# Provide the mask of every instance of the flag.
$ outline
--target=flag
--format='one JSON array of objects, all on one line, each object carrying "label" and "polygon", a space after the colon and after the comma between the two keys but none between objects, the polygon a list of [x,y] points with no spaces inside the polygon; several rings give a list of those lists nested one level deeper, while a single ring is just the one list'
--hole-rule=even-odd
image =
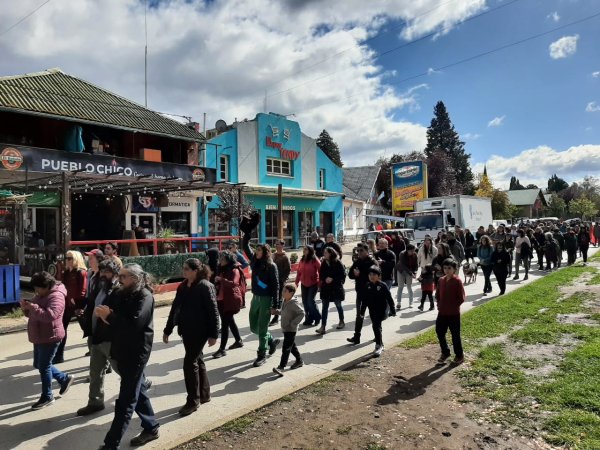
[{"label": "flag", "polygon": [[382,200],[381,199],[385,197],[385,193],[383,190],[378,197],[377,200],[378,201]]}]

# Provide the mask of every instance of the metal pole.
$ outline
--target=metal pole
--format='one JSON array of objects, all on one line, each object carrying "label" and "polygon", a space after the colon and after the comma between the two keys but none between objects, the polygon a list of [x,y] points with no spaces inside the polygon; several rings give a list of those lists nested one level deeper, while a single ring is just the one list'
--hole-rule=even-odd
[{"label": "metal pole", "polygon": [[282,188],[282,184],[278,184],[278,239],[281,240],[283,239],[283,209]]},{"label": "metal pole", "polygon": [[62,172],[62,186],[61,209],[61,224],[62,228],[61,239],[61,247],[66,252],[70,243],[71,239],[71,208],[70,189],[66,172]]},{"label": "metal pole", "polygon": [[147,107],[147,55],[147,51],[148,47],[147,42],[147,0],[145,2],[145,13],[144,17],[145,31],[145,58],[144,62],[145,64],[144,68],[145,84],[145,107]]},{"label": "metal pole", "polygon": [[238,194],[238,229],[238,233],[239,241],[241,244],[242,238],[242,232],[240,226],[242,220],[243,210],[243,200],[242,187],[239,187]]}]

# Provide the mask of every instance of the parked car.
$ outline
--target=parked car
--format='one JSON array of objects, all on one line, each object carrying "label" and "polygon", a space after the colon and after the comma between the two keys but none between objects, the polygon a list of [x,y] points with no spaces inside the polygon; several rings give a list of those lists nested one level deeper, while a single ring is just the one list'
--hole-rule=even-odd
[{"label": "parked car", "polygon": [[[363,233],[360,237],[360,242],[365,242],[369,239],[374,239],[377,243],[378,237],[381,233],[389,235],[395,232],[402,232],[405,238],[409,239],[409,243],[415,243],[415,237],[413,229],[405,228],[400,228],[396,229],[385,230],[373,231],[368,231]],[[357,247],[355,246],[352,251],[352,256],[353,262],[357,257]]]}]

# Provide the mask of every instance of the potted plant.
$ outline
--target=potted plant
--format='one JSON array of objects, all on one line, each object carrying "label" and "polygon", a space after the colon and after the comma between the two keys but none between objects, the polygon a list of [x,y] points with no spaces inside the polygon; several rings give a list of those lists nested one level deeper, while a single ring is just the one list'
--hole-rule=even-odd
[{"label": "potted plant", "polygon": [[[159,242],[159,247],[160,253],[171,253],[175,248],[175,241],[164,240]],[[169,239],[175,236],[173,229],[167,227],[160,230],[157,234],[157,238],[162,239]]]}]

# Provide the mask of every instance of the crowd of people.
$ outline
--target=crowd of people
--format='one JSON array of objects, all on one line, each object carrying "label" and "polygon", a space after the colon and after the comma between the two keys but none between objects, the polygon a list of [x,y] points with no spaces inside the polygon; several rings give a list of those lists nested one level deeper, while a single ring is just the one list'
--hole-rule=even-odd
[{"label": "crowd of people", "polygon": [[[376,239],[358,243],[351,267],[346,268],[342,262],[342,249],[329,234],[323,242],[315,232],[311,237],[311,244],[304,246],[294,280],[290,280],[291,264],[282,241],[276,241],[274,253],[266,243],[250,247],[250,233],[245,233],[240,250],[234,241],[225,250],[209,249],[206,264],[194,258],[186,260],[182,268],[184,281],[178,287],[163,333],[163,342],[167,344],[174,329],[181,336],[184,348],[183,377],[187,398],[179,412],[182,417],[192,414],[204,403],[211,402],[210,385],[204,358],[204,348],[219,345],[212,358],[226,357],[228,351],[245,346],[234,317],[246,306],[247,283],[244,268],[251,269],[250,331],[258,336],[258,347],[253,366],[260,367],[282,346],[280,363],[272,370],[278,376],[284,376],[290,355],[295,358],[289,369],[301,368],[304,362],[295,341],[299,326],[315,327],[318,335],[327,334],[330,304],[335,305],[338,315],[337,331],[345,327],[344,308],[346,276],[353,280],[356,293],[356,317],[353,336],[347,339],[352,346],[360,343],[364,320],[368,309],[375,340],[374,358],[383,353],[382,322],[402,310],[405,289],[408,297],[408,308],[414,307],[413,281],[420,283],[421,297],[418,309],[423,311],[428,300],[430,311],[437,308],[436,329],[441,351],[440,364],[451,356],[445,333],[450,330],[456,365],[464,361],[460,332],[460,306],[465,300],[464,284],[459,275],[461,266],[465,275],[481,270],[485,278],[483,296],[492,292],[491,274],[495,276],[500,295],[504,294],[508,277],[514,272],[513,280],[519,280],[521,266],[526,280],[536,255],[539,270],[552,270],[561,266],[563,250],[567,252],[567,265],[573,264],[579,251],[585,262],[594,231],[585,223],[568,229],[565,224],[533,223],[516,226],[480,227],[474,234],[457,226],[453,231],[440,231],[436,237],[428,235],[418,248],[399,232],[381,233]],[[75,378],[55,366],[63,362],[68,327],[74,315],[78,320],[89,348],[89,394],[87,404],[77,411],[77,415],[86,416],[104,409],[104,376],[114,370],[120,377],[120,387],[112,423],[106,435],[102,449],[117,449],[134,412],[141,418],[142,431],[130,441],[132,445],[142,445],[159,437],[159,428],[148,393],[152,383],[144,374],[152,350],[154,334],[153,318],[154,306],[153,290],[148,276],[138,264],[122,264],[115,244],[107,244],[103,250],[95,249],[86,253],[88,269],[83,255],[77,251],[67,251],[65,269],[60,282],[46,272],[35,273],[31,282],[36,294],[32,300],[21,300],[21,306],[28,319],[28,336],[34,347],[34,366],[40,372],[42,393],[32,409],[41,409],[54,403],[52,380],[58,382],[60,396],[67,394]],[[268,330],[280,322],[284,342]],[[234,341],[227,347],[230,331]],[[316,301],[318,295],[321,301],[321,310]],[[299,286],[301,300],[295,295]]]}]

